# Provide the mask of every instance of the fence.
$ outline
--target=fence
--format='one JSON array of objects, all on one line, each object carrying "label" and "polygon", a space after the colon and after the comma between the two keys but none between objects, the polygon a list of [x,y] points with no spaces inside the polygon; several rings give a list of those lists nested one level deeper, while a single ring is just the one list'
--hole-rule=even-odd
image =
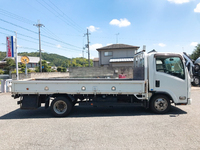
[{"label": "fence", "polygon": [[13,79],[5,79],[1,80],[1,89],[0,90],[2,93],[11,92],[12,80]]},{"label": "fence", "polygon": [[[25,79],[28,78],[50,78],[59,77],[63,77],[67,78],[69,77],[69,73],[68,72],[64,73],[58,72],[44,72],[40,73],[28,73],[26,76],[24,73],[20,73],[19,76],[19,80]],[[16,80],[16,74],[12,74],[12,79],[15,80]]]}]

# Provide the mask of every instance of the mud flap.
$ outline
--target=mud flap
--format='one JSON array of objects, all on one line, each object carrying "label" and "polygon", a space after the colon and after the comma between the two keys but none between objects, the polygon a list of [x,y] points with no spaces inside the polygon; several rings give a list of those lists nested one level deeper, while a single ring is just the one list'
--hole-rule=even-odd
[{"label": "mud flap", "polygon": [[41,103],[39,103],[39,96],[37,95],[26,95],[25,97],[24,95],[20,101],[20,108],[23,109],[36,109],[41,106]]}]

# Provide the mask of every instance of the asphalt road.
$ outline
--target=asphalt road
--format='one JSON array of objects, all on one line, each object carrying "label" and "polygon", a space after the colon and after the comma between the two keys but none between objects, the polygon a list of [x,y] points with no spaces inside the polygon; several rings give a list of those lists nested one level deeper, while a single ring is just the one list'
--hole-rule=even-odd
[{"label": "asphalt road", "polygon": [[51,116],[49,109],[41,108],[37,110],[20,110],[18,105],[16,103],[17,99],[13,99],[10,94],[6,94],[0,93],[0,150],[35,150],[39,149],[60,150],[64,149],[68,150],[73,149],[106,149],[157,150],[200,150],[200,88],[198,87],[192,89],[192,95],[193,103],[189,106],[181,106],[173,107],[169,113],[164,115],[156,115],[140,107],[127,107],[105,108],[75,107],[69,117],[61,118],[55,118]]}]

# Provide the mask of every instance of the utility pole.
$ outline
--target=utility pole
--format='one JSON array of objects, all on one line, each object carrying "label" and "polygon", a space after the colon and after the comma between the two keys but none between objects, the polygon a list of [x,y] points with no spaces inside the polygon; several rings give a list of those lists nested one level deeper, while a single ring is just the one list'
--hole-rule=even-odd
[{"label": "utility pole", "polygon": [[87,28],[87,33],[84,34],[84,36],[87,35],[87,40],[88,44],[86,44],[86,48],[88,48],[88,64],[90,68],[90,56],[89,45],[90,41],[89,43],[89,38],[90,32],[89,34],[88,30]]},{"label": "utility pole", "polygon": [[118,37],[119,33],[117,33],[116,36],[116,44],[118,44]]},{"label": "utility pole", "polygon": [[85,47],[83,47],[82,54],[83,68],[84,66],[84,53]]},{"label": "utility pole", "polygon": [[38,27],[39,37],[39,46],[40,60],[40,72],[42,72],[42,67],[41,54],[41,45],[40,32],[40,27],[45,27],[42,23],[41,25],[39,20],[38,23],[39,24],[32,24],[37,27]]},{"label": "utility pole", "polygon": [[84,57],[84,53],[85,47],[83,47],[82,54],[83,59]]},{"label": "utility pole", "polygon": [[16,79],[19,80],[18,67],[18,58],[17,45],[17,32],[15,31],[16,36],[15,41],[15,47],[16,45],[15,54],[16,68]]}]

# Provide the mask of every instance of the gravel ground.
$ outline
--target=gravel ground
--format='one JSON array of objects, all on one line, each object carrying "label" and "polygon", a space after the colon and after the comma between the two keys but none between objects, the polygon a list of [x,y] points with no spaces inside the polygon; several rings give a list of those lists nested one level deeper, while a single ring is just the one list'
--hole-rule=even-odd
[{"label": "gravel ground", "polygon": [[192,89],[192,95],[193,103],[189,106],[181,106],[173,107],[169,113],[164,115],[156,115],[141,107],[125,107],[103,108],[79,107],[75,106],[70,116],[63,118],[57,118],[51,117],[50,110],[48,109],[41,108],[37,110],[20,110],[18,105],[16,103],[17,100],[12,98],[9,93],[6,94],[0,93],[0,150],[11,150],[16,149],[25,150],[50,149],[54,150],[59,149],[59,150],[66,149],[113,149],[158,150],[200,150],[200,105],[199,101],[200,95],[200,88],[198,87]]}]

